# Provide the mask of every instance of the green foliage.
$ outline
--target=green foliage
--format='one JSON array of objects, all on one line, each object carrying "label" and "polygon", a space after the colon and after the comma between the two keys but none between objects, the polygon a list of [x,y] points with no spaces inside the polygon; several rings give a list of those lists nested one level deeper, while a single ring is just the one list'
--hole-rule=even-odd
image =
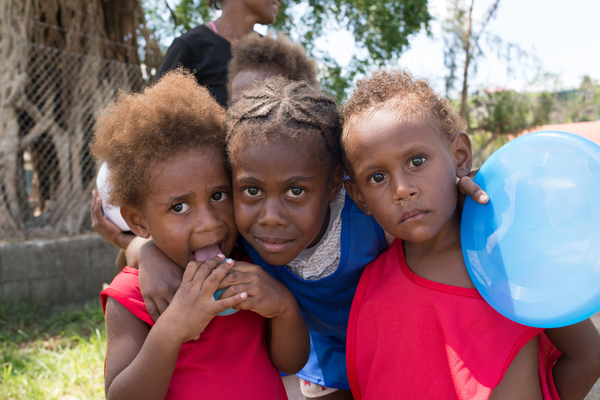
[{"label": "green foliage", "polygon": [[487,131],[476,131],[470,134],[470,135],[474,151],[473,156],[473,169],[479,169],[485,161],[494,152],[509,141],[508,135],[495,135]]},{"label": "green foliage", "polygon": [[490,93],[484,91],[476,94],[473,99],[473,103],[475,107],[480,108],[480,117],[477,121],[479,129],[500,134],[514,133],[523,129],[527,126],[528,103],[521,94],[513,91],[506,91]]},{"label": "green foliage", "polygon": [[469,117],[472,135],[474,154],[474,165],[479,166],[494,151],[509,140],[509,135],[517,136],[521,132],[530,127],[549,123],[551,113],[554,107],[553,96],[546,92],[534,94],[511,91],[480,91],[472,96]]},{"label": "green foliage", "polygon": [[554,104],[553,98],[549,93],[545,92],[534,94],[524,93],[520,93],[513,91],[506,90],[493,92],[481,91],[475,94],[472,99],[474,108],[471,114],[474,124],[474,129],[478,130],[482,130],[504,135],[509,134],[517,134],[529,127],[548,123]]},{"label": "green foliage", "polygon": [[[206,21],[209,21],[215,18],[217,11],[209,6],[208,0],[183,0],[176,2],[169,0],[142,0],[142,2],[148,26],[155,34],[161,48],[165,51],[171,43],[173,38],[182,34],[188,30]],[[173,7],[170,5],[176,3]]]},{"label": "green foliage", "polygon": [[[319,70],[323,86],[339,100],[344,98],[347,90],[356,76],[364,73],[370,68],[391,65],[397,60],[408,45],[410,37],[423,29],[428,29],[431,16],[427,7],[427,0],[287,0],[282,3],[277,19],[271,28],[276,31],[283,31],[294,40],[301,42],[306,48],[310,55],[319,61]],[[154,30],[164,50],[170,43],[170,39],[201,23],[216,18],[216,12],[208,7],[208,0],[143,0],[143,5],[146,13],[149,27]],[[328,54],[316,48],[316,41],[329,32],[348,29],[354,38],[354,43],[348,43],[348,51],[352,50],[355,44],[359,51],[355,51],[348,66],[341,66]]]},{"label": "green foliage", "polygon": [[104,399],[104,389],[103,365],[106,343],[103,314],[99,302],[88,304],[80,309],[70,311],[66,310],[43,316],[34,308],[23,304],[12,304],[4,300],[0,307],[0,398],[17,400],[76,399]]},{"label": "green foliage", "polygon": [[[371,69],[394,65],[408,45],[410,37],[423,29],[427,29],[432,18],[427,7],[427,0],[403,0],[399,1],[375,0],[289,0],[290,5],[296,5],[283,11],[274,25],[274,29],[281,30],[304,45],[312,56],[319,60],[323,86],[340,101],[345,97],[348,88],[356,76],[364,74]],[[348,51],[352,51],[354,45],[359,50],[354,52],[348,66],[342,67],[328,54],[315,48],[316,41],[326,33],[340,30],[348,30],[352,35],[354,43],[348,43]]]},{"label": "green foliage", "polygon": [[571,90],[559,92],[555,94],[557,106],[554,112],[557,118],[557,122],[580,122],[593,121],[600,118],[600,83],[588,76],[584,76],[579,87]]}]

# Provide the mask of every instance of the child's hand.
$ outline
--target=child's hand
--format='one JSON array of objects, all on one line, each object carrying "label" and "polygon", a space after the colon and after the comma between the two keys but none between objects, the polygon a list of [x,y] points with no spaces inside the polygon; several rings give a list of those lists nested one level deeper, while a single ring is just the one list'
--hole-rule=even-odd
[{"label": "child's hand", "polygon": [[131,265],[137,264],[139,271],[139,282],[140,290],[148,312],[153,320],[156,321],[162,313],[163,314],[171,302],[180,285],[184,270],[176,264],[154,245],[154,242],[144,239],[139,239],[137,237],[128,250],[127,257]]},{"label": "child's hand", "polygon": [[220,283],[234,264],[231,259],[223,262],[224,256],[220,255],[210,260],[201,263],[194,261],[190,262],[184,272],[181,284],[168,308],[163,315],[160,322],[169,324],[172,330],[182,343],[198,337],[215,315],[229,308],[239,306],[248,296],[246,292],[242,292],[230,297],[214,300],[214,294],[218,289]]},{"label": "child's hand", "polygon": [[223,280],[219,288],[227,288],[222,294],[221,298],[244,292],[248,293],[248,299],[238,306],[233,308],[238,309],[250,310],[259,314],[266,318],[275,318],[280,317],[287,313],[290,309],[297,307],[296,300],[288,289],[257,265],[239,261],[235,261],[232,269],[229,273]]},{"label": "child's hand", "polygon": [[295,374],[305,365],[308,359],[310,348],[310,339],[308,331],[295,298],[287,287],[276,280],[259,266],[243,262],[236,261],[232,269],[220,284],[220,288],[227,287],[221,297],[239,295],[243,293],[247,293],[248,298],[240,304],[233,308],[253,311],[268,319],[268,330],[269,354],[273,364],[278,370],[288,374]]},{"label": "child's hand", "polygon": [[459,199],[462,209],[462,204],[464,203],[465,195],[469,195],[471,197],[476,201],[481,204],[485,204],[489,201],[489,197],[481,187],[475,183],[472,178],[475,176],[478,170],[474,170],[467,175],[460,177],[457,184],[459,191]]},{"label": "child's hand", "polygon": [[105,217],[102,211],[102,201],[96,189],[93,189],[90,209],[90,213],[92,228],[105,239],[114,246],[125,250],[129,244],[135,237],[135,235],[129,232],[124,232],[115,224]]}]

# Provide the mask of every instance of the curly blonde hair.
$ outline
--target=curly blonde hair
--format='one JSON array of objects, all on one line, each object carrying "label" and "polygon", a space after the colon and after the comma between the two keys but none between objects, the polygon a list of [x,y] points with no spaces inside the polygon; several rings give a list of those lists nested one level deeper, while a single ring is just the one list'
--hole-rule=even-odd
[{"label": "curly blonde hair", "polygon": [[467,124],[455,111],[447,99],[437,94],[427,80],[414,78],[406,69],[396,71],[378,71],[370,78],[358,81],[356,88],[351,97],[341,108],[341,118],[343,127],[342,142],[343,146],[351,126],[363,118],[367,118],[376,111],[383,110],[391,110],[397,113],[399,121],[411,121],[418,120],[429,124],[435,132],[451,141],[457,132],[466,130]]},{"label": "curly blonde hair", "polygon": [[181,69],[166,73],[156,84],[144,89],[142,93],[120,93],[117,100],[107,106],[97,118],[95,131],[90,148],[93,155],[99,162],[106,161],[110,171],[108,182],[111,187],[110,202],[118,206],[127,205],[142,209],[150,186],[150,172],[153,167],[181,153],[207,146],[213,146],[223,151],[225,156],[225,110],[221,108],[211,96],[207,89],[199,85],[192,74]]},{"label": "curly blonde hair", "polygon": [[292,81],[304,81],[315,87],[318,85],[316,64],[314,59],[308,57],[304,48],[301,44],[293,42],[281,32],[275,37],[270,35],[260,36],[253,32],[232,43],[231,49],[232,55],[228,68],[228,90],[230,98],[232,89],[231,85],[232,79],[235,75],[243,71],[254,70],[272,70]]}]

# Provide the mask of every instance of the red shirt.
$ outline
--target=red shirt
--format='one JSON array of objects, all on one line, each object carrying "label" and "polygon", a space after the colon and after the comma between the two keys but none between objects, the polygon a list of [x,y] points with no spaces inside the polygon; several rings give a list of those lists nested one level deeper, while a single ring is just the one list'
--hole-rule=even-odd
[{"label": "red shirt", "polygon": [[[188,399],[287,399],[286,391],[279,373],[270,361],[266,338],[266,320],[260,315],[250,311],[242,310],[229,316],[216,316],[202,333],[199,340],[184,343],[181,348],[166,398],[179,400]],[[153,327],[154,323],[147,312],[139,289],[138,278],[138,270],[127,267],[115,277],[110,286],[101,293],[102,304],[104,309],[108,297],[112,297],[143,321]],[[248,261],[247,257],[241,253],[233,255],[234,259]]]},{"label": "red shirt", "polygon": [[515,356],[529,340],[540,334],[540,382],[545,399],[558,398],[551,375],[551,367],[560,354],[539,328],[528,327],[509,320],[494,310],[481,296],[476,289],[457,287],[430,281],[414,274],[404,260],[402,241],[396,240],[393,245],[365,269],[356,292],[350,315],[347,346],[347,360],[350,385],[355,399],[388,399],[395,398],[418,399],[486,399],[500,382]]}]

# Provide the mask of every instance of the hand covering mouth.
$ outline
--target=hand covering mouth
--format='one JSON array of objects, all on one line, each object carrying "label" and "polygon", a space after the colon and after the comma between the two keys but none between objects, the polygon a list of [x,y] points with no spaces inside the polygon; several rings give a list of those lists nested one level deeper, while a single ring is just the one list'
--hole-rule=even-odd
[{"label": "hand covering mouth", "polygon": [[195,250],[194,249],[193,254],[195,261],[200,262],[206,261],[211,259],[222,253],[219,244],[215,243]]}]

